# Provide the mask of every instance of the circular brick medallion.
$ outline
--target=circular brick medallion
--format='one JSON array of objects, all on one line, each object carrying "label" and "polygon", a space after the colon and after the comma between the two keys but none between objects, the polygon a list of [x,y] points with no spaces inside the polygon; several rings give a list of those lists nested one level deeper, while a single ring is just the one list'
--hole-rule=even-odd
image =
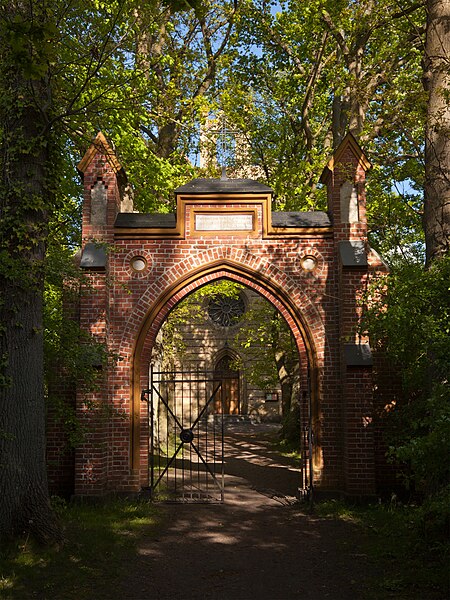
[{"label": "circular brick medallion", "polygon": [[152,261],[151,257],[148,252],[140,250],[136,250],[127,254],[124,260],[124,265],[130,273],[134,278],[143,278],[147,276],[152,269]]}]

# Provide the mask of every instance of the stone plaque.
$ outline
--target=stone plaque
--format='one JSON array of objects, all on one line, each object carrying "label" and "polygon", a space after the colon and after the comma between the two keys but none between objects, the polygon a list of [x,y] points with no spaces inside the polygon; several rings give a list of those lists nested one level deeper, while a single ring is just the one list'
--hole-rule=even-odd
[{"label": "stone plaque", "polygon": [[253,231],[253,214],[235,213],[205,213],[203,214],[195,214],[195,227],[196,231]]},{"label": "stone plaque", "polygon": [[93,187],[91,191],[91,224],[96,225],[106,225],[107,217],[107,191],[105,186],[102,181],[97,181]]},{"label": "stone plaque", "polygon": [[344,223],[356,223],[359,221],[358,206],[358,197],[356,189],[351,182],[347,181],[341,186],[340,193],[341,221]]}]

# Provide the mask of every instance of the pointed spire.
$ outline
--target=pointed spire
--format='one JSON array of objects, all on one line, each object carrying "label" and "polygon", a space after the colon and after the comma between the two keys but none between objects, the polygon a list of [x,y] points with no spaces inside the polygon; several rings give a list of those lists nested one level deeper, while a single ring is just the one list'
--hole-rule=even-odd
[{"label": "pointed spire", "polygon": [[111,166],[115,173],[121,172],[122,168],[114,150],[105,137],[102,132],[99,132],[89,148],[79,163],[77,167],[79,171],[84,174],[97,153],[98,153],[105,157]]},{"label": "pointed spire", "polygon": [[358,164],[362,167],[365,172],[369,170],[372,166],[372,164],[358,143],[353,135],[349,132],[344,138],[325,167],[320,178],[320,183],[325,183],[329,175],[334,172],[335,169],[348,149],[352,153],[357,160]]}]

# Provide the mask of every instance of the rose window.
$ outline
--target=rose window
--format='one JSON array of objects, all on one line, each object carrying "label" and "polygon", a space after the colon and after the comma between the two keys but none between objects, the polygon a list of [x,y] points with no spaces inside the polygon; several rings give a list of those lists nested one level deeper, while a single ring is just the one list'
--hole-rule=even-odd
[{"label": "rose window", "polygon": [[237,298],[229,297],[222,295],[217,295],[209,302],[208,309],[208,314],[212,321],[216,324],[223,327],[228,327],[234,325],[245,312],[245,305],[243,300],[241,297]]}]

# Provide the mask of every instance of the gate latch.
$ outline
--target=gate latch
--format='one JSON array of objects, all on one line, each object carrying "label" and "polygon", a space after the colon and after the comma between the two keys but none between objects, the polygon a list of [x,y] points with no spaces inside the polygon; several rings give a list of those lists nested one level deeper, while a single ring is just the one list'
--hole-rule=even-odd
[{"label": "gate latch", "polygon": [[151,392],[151,390],[149,389],[143,389],[141,392],[141,401],[149,402],[149,398],[148,396]]},{"label": "gate latch", "polygon": [[194,434],[192,430],[188,428],[184,429],[183,428],[179,435],[180,439],[183,443],[190,443],[192,442],[194,438]]}]

